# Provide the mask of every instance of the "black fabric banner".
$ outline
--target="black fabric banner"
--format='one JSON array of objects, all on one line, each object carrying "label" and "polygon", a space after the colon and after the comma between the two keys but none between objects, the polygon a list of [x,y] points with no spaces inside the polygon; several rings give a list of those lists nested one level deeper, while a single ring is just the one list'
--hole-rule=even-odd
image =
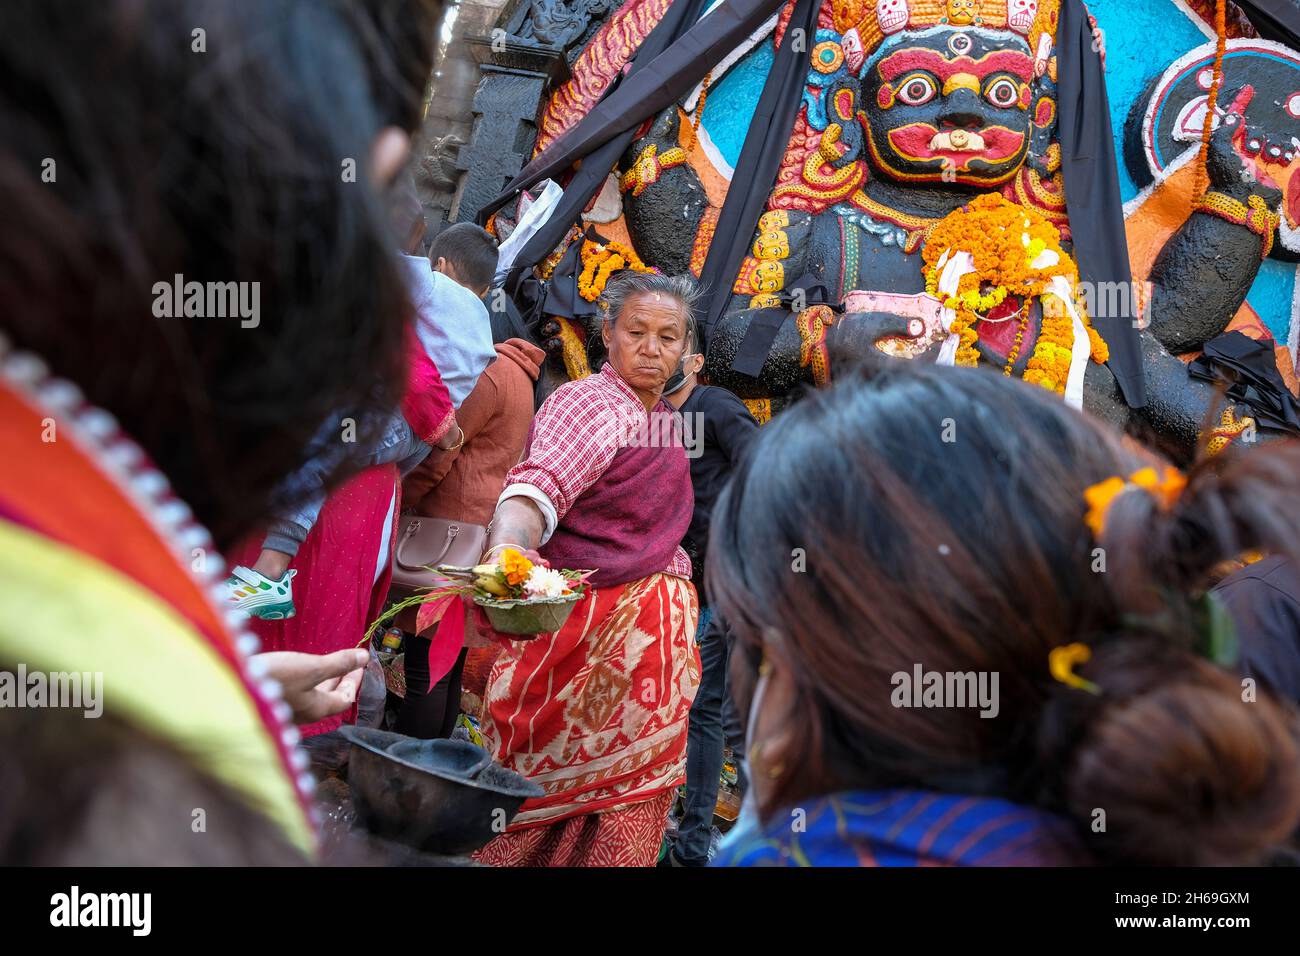
[{"label": "black fabric banner", "polygon": [[[1063,0],[1059,15],[1056,50],[1058,72],[1059,134],[1067,209],[1080,280],[1094,290],[1120,287],[1100,283],[1121,283],[1129,289],[1133,280],[1128,254],[1113,134],[1104,76],[1099,55],[1093,50],[1091,30],[1082,0]],[[1129,407],[1138,408],[1146,403],[1138,332],[1130,306],[1129,314],[1090,316],[1093,324],[1109,346],[1109,366]],[[1103,301],[1102,295],[1093,294],[1092,302]],[[1131,303],[1134,297],[1128,294],[1120,299]]]},{"label": "black fabric banner", "polygon": [[1300,0],[1233,0],[1244,11],[1261,36],[1294,48],[1300,47]]},{"label": "black fabric banner", "polygon": [[[702,295],[697,314],[707,345],[713,326],[726,309],[734,283],[772,189],[791,136],[804,89],[808,52],[816,31],[820,0],[798,0],[776,54],[742,147],[701,274]],[[780,327],[787,315],[780,312],[756,312],[733,360],[732,369],[757,378]]]},{"label": "black fabric banner", "polygon": [[[630,73],[571,129],[529,162],[499,196],[480,214],[484,219],[524,189],[565,172],[577,161],[584,160],[623,131],[635,130],[642,122],[674,103],[783,4],[784,0],[729,0],[692,25],[653,58],[639,54]],[[679,2],[669,5],[670,12],[680,7],[692,7],[696,4]],[[642,43],[643,49],[658,28]]]},{"label": "black fabric banner", "polygon": [[1277,367],[1276,354],[1271,343],[1258,341],[1234,330],[1221,334],[1205,344],[1202,354],[1188,365],[1189,377],[1217,384],[1228,383],[1227,398],[1248,405],[1261,427],[1284,431],[1294,436],[1300,434],[1300,403],[1287,387]]},{"label": "black fabric banner", "polygon": [[[582,164],[565,187],[562,198],[548,219],[520,250],[503,285],[508,295],[515,296],[525,275],[557,247],[591,200],[600,190],[608,175],[632,140],[637,128],[633,126],[619,133],[582,159]],[[670,5],[663,18],[643,41],[632,59],[628,76],[617,77],[604,94],[602,102],[615,94],[625,80],[637,75],[696,22],[707,0],[680,0]],[[529,182],[524,170],[513,180],[504,193],[479,212],[479,224],[484,224],[489,216],[525,188],[536,184],[540,179]],[[549,149],[536,158],[534,162],[547,156]]]}]

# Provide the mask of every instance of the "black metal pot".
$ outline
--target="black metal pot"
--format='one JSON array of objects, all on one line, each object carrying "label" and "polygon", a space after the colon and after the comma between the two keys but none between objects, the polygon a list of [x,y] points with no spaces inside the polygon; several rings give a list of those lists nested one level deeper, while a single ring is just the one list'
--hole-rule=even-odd
[{"label": "black metal pot", "polygon": [[339,731],[352,745],[348,763],[348,781],[360,823],[376,835],[428,852],[450,855],[467,854],[482,847],[503,830],[526,798],[542,796],[544,790],[524,777],[493,762],[488,751],[462,740],[423,740],[385,731],[346,725]]}]

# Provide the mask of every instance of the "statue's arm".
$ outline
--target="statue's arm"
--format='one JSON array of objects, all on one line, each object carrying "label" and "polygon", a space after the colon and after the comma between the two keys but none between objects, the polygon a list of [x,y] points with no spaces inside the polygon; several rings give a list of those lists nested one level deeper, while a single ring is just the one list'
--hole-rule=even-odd
[{"label": "statue's arm", "polygon": [[[1211,139],[1207,168],[1209,185],[1204,202],[1163,247],[1151,269],[1151,333],[1169,352],[1178,355],[1199,350],[1208,341],[1221,333],[1241,306],[1261,267],[1265,247],[1275,226],[1260,226],[1268,220],[1264,210],[1276,213],[1282,192],[1254,179],[1233,146],[1264,138],[1258,131],[1247,127],[1235,104]],[[1250,213],[1254,227],[1234,220],[1242,218],[1241,213]]]}]

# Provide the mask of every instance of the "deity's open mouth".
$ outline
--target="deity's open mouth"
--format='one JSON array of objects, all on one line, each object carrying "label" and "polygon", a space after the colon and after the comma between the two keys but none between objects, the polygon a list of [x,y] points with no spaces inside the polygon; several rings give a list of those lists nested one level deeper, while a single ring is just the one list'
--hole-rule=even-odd
[{"label": "deity's open mouth", "polygon": [[931,140],[929,146],[932,151],[941,152],[982,152],[988,147],[981,133],[960,129],[945,131],[936,134]]},{"label": "deity's open mouth", "polygon": [[918,161],[947,158],[963,169],[974,158],[992,164],[997,164],[1017,156],[1025,143],[1025,134],[1000,126],[986,127],[978,131],[959,129],[941,131],[931,124],[917,123],[889,131],[887,135],[891,145],[900,156],[909,160]]},{"label": "deity's open mouth", "polygon": [[1246,148],[1246,132],[1243,124],[1233,135],[1232,140],[1233,147],[1242,161],[1245,168],[1255,181],[1271,188],[1282,189],[1281,185],[1268,170],[1270,166],[1279,171],[1286,169],[1284,164],[1270,162],[1262,152],[1251,155]]},{"label": "deity's open mouth", "polygon": [[1294,229],[1300,226],[1300,154],[1289,163],[1274,161],[1261,152],[1251,156],[1245,149],[1245,131],[1243,127],[1233,136],[1233,146],[1248,174],[1260,184],[1281,190],[1283,194],[1282,211],[1289,226]]}]

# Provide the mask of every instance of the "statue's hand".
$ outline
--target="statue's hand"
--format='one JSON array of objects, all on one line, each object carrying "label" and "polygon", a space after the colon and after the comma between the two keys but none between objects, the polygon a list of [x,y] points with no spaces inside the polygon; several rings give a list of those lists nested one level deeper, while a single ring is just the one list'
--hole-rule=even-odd
[{"label": "statue's hand", "polygon": [[886,311],[848,312],[836,319],[828,344],[834,349],[856,354],[877,351],[899,358],[915,358],[938,344],[927,332],[927,324],[923,319],[912,316],[905,316]]},{"label": "statue's hand", "polygon": [[1252,195],[1258,195],[1272,208],[1276,208],[1282,199],[1281,190],[1258,179],[1252,155],[1259,153],[1265,138],[1262,129],[1245,124],[1245,108],[1254,94],[1253,89],[1248,86],[1233,93],[1228,111],[1211,137],[1207,158],[1207,176],[1211,188],[1242,202]]},{"label": "statue's hand", "polygon": [[656,145],[660,151],[665,151],[678,145],[680,128],[680,115],[676,107],[666,109],[658,115],[645,135],[634,139],[627,154],[627,164],[629,167],[635,158],[648,144]]}]

